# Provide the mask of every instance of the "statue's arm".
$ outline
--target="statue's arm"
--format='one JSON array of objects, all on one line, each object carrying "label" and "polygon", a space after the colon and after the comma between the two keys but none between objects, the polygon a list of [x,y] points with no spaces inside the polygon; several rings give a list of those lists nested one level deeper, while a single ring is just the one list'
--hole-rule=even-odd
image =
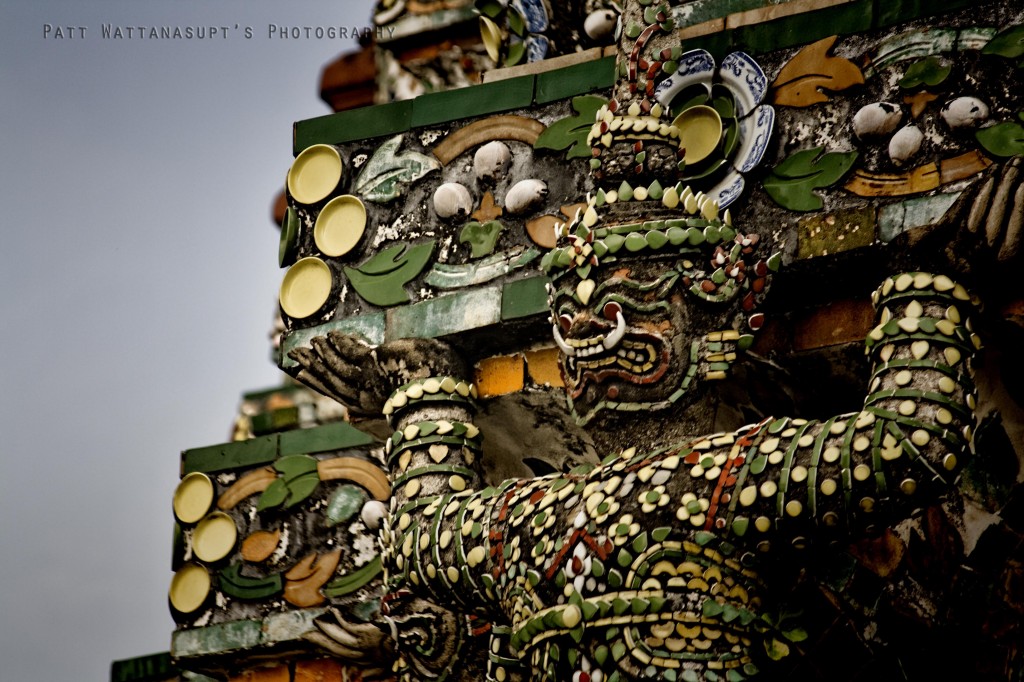
[{"label": "statue's arm", "polygon": [[742,447],[733,446],[735,482],[727,503],[720,505],[721,528],[759,543],[781,540],[799,545],[824,537],[856,536],[891,524],[940,497],[956,479],[970,453],[975,403],[974,387],[969,370],[971,359],[981,345],[969,317],[975,305],[966,289],[949,278],[925,273],[906,273],[887,279],[874,295],[878,325],[869,333],[866,350],[872,362],[869,386],[862,411],[821,420],[775,419],[738,434]]}]

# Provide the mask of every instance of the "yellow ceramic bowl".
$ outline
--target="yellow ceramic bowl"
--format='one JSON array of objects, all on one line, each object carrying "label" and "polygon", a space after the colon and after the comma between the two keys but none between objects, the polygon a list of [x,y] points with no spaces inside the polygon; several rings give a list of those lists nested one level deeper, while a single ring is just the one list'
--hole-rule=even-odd
[{"label": "yellow ceramic bowl", "polygon": [[203,518],[197,526],[193,534],[192,545],[195,556],[205,562],[215,562],[227,556],[234,548],[237,538],[237,529],[233,519],[227,514],[223,512],[214,512]]},{"label": "yellow ceramic bowl", "polygon": [[322,307],[330,295],[332,280],[330,269],[324,261],[315,257],[307,257],[296,262],[286,273],[281,286],[279,297],[282,309],[289,316],[298,319],[309,317]]},{"label": "yellow ceramic bowl", "polygon": [[193,524],[200,520],[209,511],[214,499],[214,485],[208,476],[199,472],[192,472],[184,477],[175,490],[173,501],[174,514],[179,521],[186,524]]},{"label": "yellow ceramic bowl", "polygon": [[680,131],[679,146],[685,149],[684,162],[689,165],[695,164],[707,158],[716,148],[720,142],[723,128],[721,118],[714,108],[704,105],[697,105],[684,110],[676,117],[672,124]]},{"label": "yellow ceramic bowl", "polygon": [[287,185],[289,193],[298,203],[311,204],[320,201],[328,196],[339,184],[342,174],[342,161],[339,153],[332,145],[316,144],[305,149],[296,158],[287,174]]},{"label": "yellow ceramic bowl", "polygon": [[189,563],[176,572],[172,579],[169,591],[169,597],[172,607],[180,613],[191,613],[201,607],[206,600],[211,586],[211,579],[207,569],[198,564]]},{"label": "yellow ceramic bowl", "polygon": [[334,257],[346,254],[358,244],[365,230],[366,222],[366,210],[362,201],[354,195],[343,195],[333,199],[326,204],[318,216],[314,228],[314,240],[318,249],[325,255]]}]

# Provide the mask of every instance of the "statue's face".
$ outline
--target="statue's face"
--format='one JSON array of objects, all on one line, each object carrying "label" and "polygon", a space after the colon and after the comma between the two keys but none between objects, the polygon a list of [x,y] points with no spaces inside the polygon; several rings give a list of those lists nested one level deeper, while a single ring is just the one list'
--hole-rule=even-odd
[{"label": "statue's face", "polygon": [[602,410],[629,411],[665,408],[679,398],[690,368],[689,300],[681,285],[683,277],[675,263],[658,260],[638,260],[593,267],[586,280],[571,274],[557,280],[552,298],[553,334],[561,351],[560,360],[571,406],[579,423],[585,423]]}]

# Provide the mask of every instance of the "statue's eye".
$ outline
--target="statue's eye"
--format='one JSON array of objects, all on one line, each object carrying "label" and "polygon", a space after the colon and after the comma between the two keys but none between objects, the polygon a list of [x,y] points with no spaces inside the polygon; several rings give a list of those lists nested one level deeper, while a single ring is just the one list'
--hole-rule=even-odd
[{"label": "statue's eye", "polygon": [[618,303],[613,301],[606,304],[603,309],[603,316],[610,321],[616,321],[618,316],[622,311],[622,306]]},{"label": "statue's eye", "polygon": [[563,331],[568,332],[572,324],[573,317],[567,314],[562,314],[558,317],[558,321]]}]

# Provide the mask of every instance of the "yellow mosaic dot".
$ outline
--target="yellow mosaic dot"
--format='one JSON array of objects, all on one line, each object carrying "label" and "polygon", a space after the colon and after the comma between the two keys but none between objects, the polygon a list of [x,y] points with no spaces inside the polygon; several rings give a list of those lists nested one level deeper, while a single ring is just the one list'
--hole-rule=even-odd
[{"label": "yellow mosaic dot", "polygon": [[483,562],[486,557],[486,550],[481,546],[477,546],[468,552],[467,557],[467,562],[470,567],[474,567]]},{"label": "yellow mosaic dot", "polygon": [[453,566],[449,566],[446,570],[447,577],[450,583],[457,583],[459,579],[459,572],[457,568]]},{"label": "yellow mosaic dot", "polygon": [[569,629],[575,628],[582,621],[582,614],[581,610],[577,605],[573,604],[562,610],[561,614],[563,626]]},{"label": "yellow mosaic dot", "polygon": [[908,370],[901,370],[896,374],[895,379],[896,384],[902,386],[906,385],[910,383],[912,379],[912,373]]},{"label": "yellow mosaic dot", "polygon": [[762,483],[759,488],[760,494],[764,497],[770,497],[776,494],[777,490],[777,484],[773,481],[769,480]]},{"label": "yellow mosaic dot", "polygon": [[779,444],[779,438],[772,437],[766,440],[761,444],[759,448],[760,452],[767,454],[773,452],[778,448]]},{"label": "yellow mosaic dot", "polygon": [[931,438],[929,433],[922,429],[917,429],[911,435],[911,442],[919,447],[927,445]]},{"label": "yellow mosaic dot", "polygon": [[858,417],[855,426],[859,429],[865,428],[875,423],[876,419],[875,415],[870,412],[862,412]]},{"label": "yellow mosaic dot", "polygon": [[742,506],[750,506],[757,500],[757,488],[752,485],[746,487],[740,492],[739,501]]},{"label": "yellow mosaic dot", "polygon": [[957,457],[951,453],[946,455],[943,459],[942,464],[946,470],[951,471],[955,469],[958,462]]},{"label": "yellow mosaic dot", "polygon": [[953,282],[947,275],[939,275],[933,278],[933,286],[936,291],[943,292],[950,290],[955,286]]},{"label": "yellow mosaic dot", "polygon": [[809,434],[804,434],[798,441],[798,446],[804,448],[809,447],[813,444],[814,440],[813,436]]},{"label": "yellow mosaic dot", "polygon": [[466,489],[466,481],[462,476],[454,475],[449,478],[449,487],[453,490],[460,492]]},{"label": "yellow mosaic dot", "polygon": [[790,479],[795,482],[798,483],[802,482],[807,479],[808,474],[808,470],[802,465],[798,465],[792,469],[790,475]]},{"label": "yellow mosaic dot", "polygon": [[800,515],[803,509],[802,505],[798,500],[792,500],[787,503],[785,508],[786,512],[789,516],[795,517]]},{"label": "yellow mosaic dot", "polygon": [[919,319],[915,318],[904,317],[897,322],[898,327],[905,332],[910,333],[917,332],[919,327]]},{"label": "yellow mosaic dot", "polygon": [[914,275],[913,284],[915,289],[925,289],[932,285],[933,277],[930,273],[918,273]]},{"label": "yellow mosaic dot", "polygon": [[896,291],[902,292],[909,288],[912,284],[914,280],[912,275],[905,273],[898,276],[894,282]]},{"label": "yellow mosaic dot", "polygon": [[956,306],[949,306],[945,312],[945,317],[950,321],[954,323],[960,323],[962,319],[960,312]]},{"label": "yellow mosaic dot", "polygon": [[767,459],[770,464],[776,465],[783,461],[785,454],[782,450],[777,450],[770,454]]},{"label": "yellow mosaic dot", "polygon": [[867,497],[863,497],[860,501],[859,505],[862,510],[869,513],[874,510],[875,502],[874,498]]},{"label": "yellow mosaic dot", "polygon": [[935,415],[936,421],[942,424],[950,424],[953,419],[953,415],[948,409],[944,408],[937,408]]},{"label": "yellow mosaic dot", "polygon": [[853,471],[853,475],[854,479],[858,481],[862,481],[866,480],[870,477],[871,473],[871,469],[868,465],[864,464],[860,464],[855,467]]},{"label": "yellow mosaic dot", "polygon": [[858,452],[861,452],[868,449],[872,443],[868,437],[862,435],[856,438],[853,443],[853,449]]},{"label": "yellow mosaic dot", "polygon": [[426,568],[426,574],[429,579],[434,579],[437,575],[437,571],[436,567],[429,563]]},{"label": "yellow mosaic dot", "polygon": [[404,488],[404,492],[407,497],[415,497],[419,492],[421,487],[419,481],[414,479],[410,481],[406,484]]},{"label": "yellow mosaic dot", "polygon": [[820,487],[821,491],[824,495],[829,496],[835,493],[837,489],[837,482],[833,479],[826,479],[821,482]]},{"label": "yellow mosaic dot", "polygon": [[440,535],[438,541],[440,548],[443,549],[447,548],[451,544],[452,538],[452,534],[450,530],[446,529]]},{"label": "yellow mosaic dot", "polygon": [[839,459],[840,455],[840,451],[838,447],[834,446],[830,446],[824,450],[823,455],[822,455],[825,462],[829,463],[833,463]]},{"label": "yellow mosaic dot", "polygon": [[956,384],[954,380],[946,376],[944,376],[939,379],[938,384],[938,388],[944,393],[950,394],[954,392],[956,388]]},{"label": "yellow mosaic dot", "polygon": [[900,415],[907,416],[911,416],[916,412],[917,408],[917,403],[911,400],[903,400],[898,407],[898,411]]},{"label": "yellow mosaic dot", "polygon": [[923,307],[917,300],[912,300],[905,309],[904,315],[909,318],[920,318],[923,313]]},{"label": "yellow mosaic dot", "polygon": [[936,329],[942,334],[946,336],[953,336],[957,327],[951,320],[941,320],[936,323]]},{"label": "yellow mosaic dot", "polygon": [[960,361],[962,356],[959,350],[953,347],[946,347],[943,352],[944,357],[948,365],[952,367],[956,366]]},{"label": "yellow mosaic dot", "polygon": [[834,512],[828,512],[823,515],[822,519],[825,525],[831,527],[837,526],[839,522],[839,516]]},{"label": "yellow mosaic dot", "polygon": [[404,513],[399,517],[398,528],[401,530],[406,530],[410,525],[412,520],[410,515]]},{"label": "yellow mosaic dot", "polygon": [[830,433],[834,435],[838,435],[843,433],[847,427],[847,421],[836,421],[831,425],[830,429]]},{"label": "yellow mosaic dot", "polygon": [[900,484],[900,491],[906,495],[911,495],[915,493],[917,489],[917,483],[914,479],[906,478]]},{"label": "yellow mosaic dot", "polygon": [[767,532],[771,527],[771,522],[769,518],[765,516],[759,516],[755,521],[755,528],[760,532]]}]

